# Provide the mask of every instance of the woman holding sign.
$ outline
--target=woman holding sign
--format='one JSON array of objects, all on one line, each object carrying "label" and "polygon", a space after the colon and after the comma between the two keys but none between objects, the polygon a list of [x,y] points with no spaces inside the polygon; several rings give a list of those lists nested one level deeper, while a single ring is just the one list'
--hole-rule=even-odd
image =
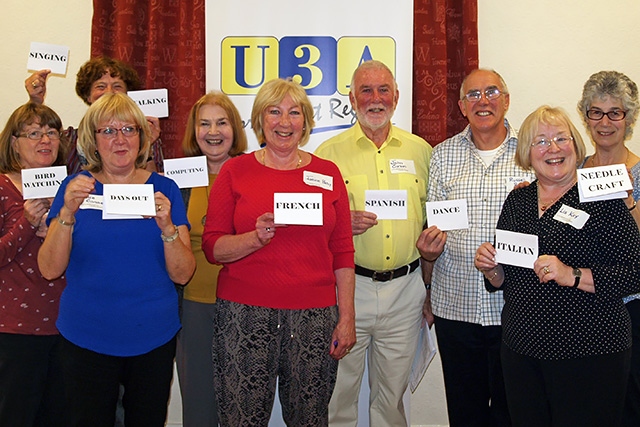
[{"label": "woman holding sign", "polygon": [[[640,208],[637,208],[637,202],[640,198],[640,158],[626,147],[625,142],[631,138],[635,122],[638,116],[640,105],[637,86],[627,75],[614,71],[601,71],[592,75],[584,85],[582,97],[578,104],[578,110],[595,146],[595,154],[588,157],[583,164],[584,168],[620,164],[625,164],[634,187],[625,201],[625,203],[640,228]],[[640,294],[635,294],[623,299],[631,317],[633,338],[631,367],[627,388],[625,406],[622,425],[626,427],[640,426]]]},{"label": "woman holding sign", "polygon": [[[268,424],[277,381],[284,419],[288,425],[303,426],[327,425],[329,401],[335,384],[337,361],[347,353],[355,342],[354,303],[354,253],[346,188],[336,166],[298,148],[308,140],[314,123],[312,106],[303,88],[291,80],[275,79],[264,84],[256,96],[251,117],[252,126],[263,149],[226,161],[212,189],[203,236],[203,250],[209,261],[224,265],[219,275],[214,330],[214,383],[218,400],[221,426],[263,426]],[[295,220],[280,223],[275,208],[276,201],[289,197],[298,200],[287,204]],[[315,211],[309,199],[320,199],[320,223],[309,220]]]},{"label": "woman holding sign", "polygon": [[621,298],[640,289],[640,233],[624,202],[620,199],[582,203],[579,199],[576,168],[584,159],[585,147],[579,134],[564,111],[544,105],[528,116],[521,127],[515,161],[524,168],[533,168],[538,179],[530,186],[515,190],[506,198],[496,229],[537,236],[537,256],[531,269],[514,265],[508,251],[501,251],[499,264],[495,261],[497,252],[492,244],[484,243],[477,249],[475,266],[484,273],[488,290],[504,289],[505,304],[502,315],[503,339],[501,354],[510,415],[515,426],[591,426],[618,425],[621,417],[631,352],[630,318]]},{"label": "woman holding sign", "polygon": [[55,323],[61,293],[65,284],[64,278],[49,280],[42,277],[36,263],[36,257],[47,231],[45,220],[51,202],[48,198],[23,200],[21,170],[64,165],[67,146],[59,116],[47,106],[28,103],[13,111],[0,135],[0,396],[0,424],[16,426],[67,426],[64,411],[62,372],[59,355],[60,339]]},{"label": "woman holding sign", "polygon": [[[125,387],[123,402],[127,426],[164,426],[172,377],[176,335],[180,327],[177,296],[174,284],[187,284],[196,266],[190,247],[186,214],[177,184],[169,179],[144,169],[149,148],[149,128],[144,116],[133,100],[123,93],[105,94],[90,106],[80,125],[78,142],[86,155],[88,163],[86,170],[68,178],[63,182],[54,200],[48,218],[50,229],[38,255],[38,264],[44,277],[54,278],[66,273],[67,286],[62,295],[57,325],[61,334],[67,403],[69,407],[69,426],[113,426],[120,383]],[[127,214],[110,210],[112,199],[128,201],[118,205],[128,209]],[[149,207],[156,216],[144,216],[135,212],[148,212]],[[107,201],[107,193],[114,196]]]},{"label": "woman holding sign", "polygon": [[209,263],[202,250],[202,236],[211,189],[223,164],[229,159],[243,153],[247,148],[247,140],[239,112],[228,96],[219,91],[212,91],[199,99],[193,106],[189,115],[182,145],[185,156],[206,156],[210,184],[206,187],[186,188],[182,190],[185,201],[188,219],[191,225],[191,245],[197,264],[194,276],[184,288],[184,297],[182,301],[182,329],[178,336],[176,361],[182,399],[183,427],[216,427],[218,423],[216,399],[213,384],[212,348],[217,277],[222,266]]}]

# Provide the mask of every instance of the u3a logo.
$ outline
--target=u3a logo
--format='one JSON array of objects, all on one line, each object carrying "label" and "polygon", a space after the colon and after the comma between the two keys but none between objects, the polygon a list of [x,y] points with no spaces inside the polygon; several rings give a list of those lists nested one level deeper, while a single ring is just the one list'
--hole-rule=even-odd
[{"label": "u3a logo", "polygon": [[222,41],[221,58],[221,90],[228,95],[254,95],[266,81],[280,77],[291,77],[305,88],[308,94],[328,96],[336,92],[348,96],[350,83],[353,72],[361,62],[375,58],[385,63],[395,75],[395,63],[396,53],[395,40],[390,37],[343,37],[337,40],[327,36],[290,36],[279,40],[274,37],[227,37]]}]

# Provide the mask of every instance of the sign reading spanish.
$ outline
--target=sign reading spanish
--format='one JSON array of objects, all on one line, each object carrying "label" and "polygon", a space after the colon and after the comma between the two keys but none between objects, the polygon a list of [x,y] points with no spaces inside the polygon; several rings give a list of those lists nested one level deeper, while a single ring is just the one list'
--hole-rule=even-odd
[{"label": "sign reading spanish", "polygon": [[633,189],[625,164],[611,165],[579,169],[577,170],[580,201],[585,202],[622,198],[626,198],[628,195],[627,190]]},{"label": "sign reading spanish", "polygon": [[407,220],[407,204],[408,202],[406,190],[365,190],[365,211],[375,213],[378,220]]},{"label": "sign reading spanish", "polygon": [[461,229],[469,229],[467,209],[467,203],[466,199],[458,199],[456,200],[450,200],[434,202],[426,202],[427,224],[429,226],[435,225],[442,231]]},{"label": "sign reading spanish", "polygon": [[206,156],[199,156],[195,157],[189,157],[164,160],[164,175],[174,180],[177,184],[179,188],[190,188],[207,186],[209,183],[209,177],[207,165]]},{"label": "sign reading spanish", "polygon": [[518,266],[533,269],[534,262],[538,257],[538,236],[496,229],[496,239],[495,243],[496,255],[496,263]]},{"label": "sign reading spanish", "polygon": [[323,225],[322,193],[274,193],[274,221],[276,224],[299,225]]},{"label": "sign reading spanish", "polygon": [[22,191],[24,200],[31,199],[47,198],[55,196],[62,182],[67,176],[67,171],[66,166],[53,166],[55,167],[38,168],[22,169],[21,173],[22,177]]},{"label": "sign reading spanish", "polygon": [[140,108],[145,116],[148,116],[160,118],[165,118],[169,116],[168,91],[165,87],[164,89],[157,89],[133,91],[130,91],[126,94],[132,99],[133,99]]},{"label": "sign reading spanish", "polygon": [[50,69],[52,73],[56,74],[65,75],[67,67],[69,52],[69,47],[65,46],[41,43],[35,42],[31,43],[27,66],[28,70],[36,71],[44,69]]},{"label": "sign reading spanish", "polygon": [[105,184],[103,187],[103,213],[114,215],[131,215],[156,216],[154,193],[154,189],[152,184]]}]

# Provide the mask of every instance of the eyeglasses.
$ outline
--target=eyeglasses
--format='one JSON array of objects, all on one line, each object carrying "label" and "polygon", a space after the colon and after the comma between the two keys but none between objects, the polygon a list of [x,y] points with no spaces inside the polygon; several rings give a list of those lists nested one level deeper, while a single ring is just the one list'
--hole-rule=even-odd
[{"label": "eyeglasses", "polygon": [[60,139],[60,133],[56,130],[50,130],[46,132],[38,131],[32,131],[27,133],[19,134],[19,136],[24,137],[36,141],[40,141],[45,135],[52,141]]},{"label": "eyeglasses", "polygon": [[534,140],[531,144],[531,146],[536,148],[540,150],[544,150],[545,151],[551,147],[551,143],[554,142],[558,146],[564,146],[567,142],[573,141],[573,137],[569,136],[557,136],[550,139],[542,138],[538,140]]},{"label": "eyeglasses", "polygon": [[481,100],[483,93],[487,100],[491,100],[496,99],[504,93],[496,87],[489,87],[484,92],[477,90],[473,90],[468,92],[464,96],[468,102],[477,102]]},{"label": "eyeglasses", "polygon": [[626,111],[622,110],[614,110],[607,112],[601,110],[595,109],[586,110],[586,114],[589,119],[597,121],[602,119],[606,115],[610,121],[620,121],[624,119],[626,115]]},{"label": "eyeglasses", "polygon": [[107,139],[114,139],[117,135],[120,131],[124,137],[131,137],[139,134],[139,128],[134,126],[124,126],[121,128],[108,127],[97,129],[96,128],[95,133],[104,135]]}]

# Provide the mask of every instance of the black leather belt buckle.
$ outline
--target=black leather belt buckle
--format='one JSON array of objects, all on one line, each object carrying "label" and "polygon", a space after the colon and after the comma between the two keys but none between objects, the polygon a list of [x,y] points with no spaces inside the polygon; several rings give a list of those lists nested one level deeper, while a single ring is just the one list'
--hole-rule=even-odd
[{"label": "black leather belt buckle", "polygon": [[387,271],[374,271],[372,275],[372,280],[375,281],[384,282],[392,280],[394,277],[395,270],[389,270]]}]

